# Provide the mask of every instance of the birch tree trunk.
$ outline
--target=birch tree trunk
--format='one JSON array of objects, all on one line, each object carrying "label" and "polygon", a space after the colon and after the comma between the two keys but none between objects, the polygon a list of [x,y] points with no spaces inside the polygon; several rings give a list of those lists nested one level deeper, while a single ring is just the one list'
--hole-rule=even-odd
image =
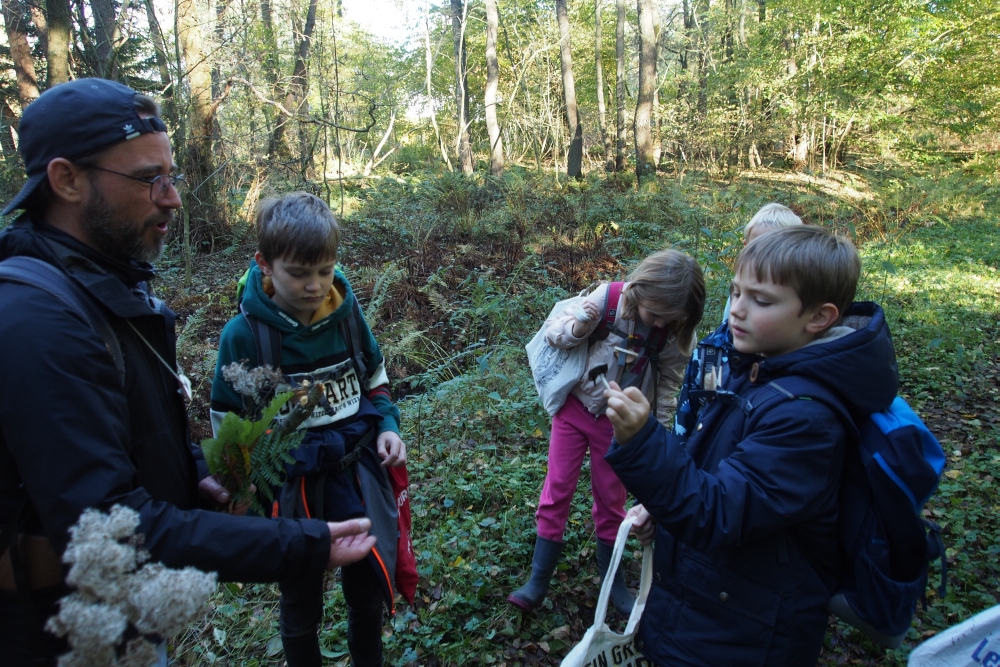
[{"label": "birch tree trunk", "polygon": [[614,171],[615,167],[611,146],[610,136],[607,129],[606,108],[604,92],[604,84],[602,54],[602,20],[601,11],[602,0],[595,0],[595,60],[598,112],[599,126],[605,162],[605,170],[610,173]]},{"label": "birch tree trunk", "polygon": [[451,0],[455,63],[455,75],[456,79],[455,92],[458,125],[457,148],[462,172],[467,175],[471,175],[474,170],[473,158],[468,130],[469,125],[468,114],[468,94],[466,56],[464,33],[466,22],[466,0]]},{"label": "birch tree trunk", "polygon": [[498,19],[497,0],[486,0],[487,32],[486,47],[487,79],[484,97],[485,109],[485,118],[491,147],[490,156],[491,174],[495,177],[502,177],[504,168],[504,157],[501,133],[497,117],[497,96],[499,71],[496,48],[498,28]]},{"label": "birch tree trunk", "polygon": [[567,0],[556,0],[556,9],[560,38],[561,68],[567,121],[570,137],[570,143],[567,158],[567,176],[574,178],[582,178],[582,137],[583,129],[580,120],[575,89],[575,84],[572,68],[572,59],[567,4]]},{"label": "birch tree trunk", "polygon": [[624,171],[626,162],[625,156],[626,144],[625,87],[625,52],[624,39],[626,15],[625,0],[616,0],[616,136],[615,171]]},{"label": "birch tree trunk", "polygon": [[3,0],[2,9],[7,37],[16,77],[18,97],[22,111],[25,107],[36,99],[40,93],[30,46],[27,37],[27,26],[25,6],[20,0]]},{"label": "birch tree trunk", "polygon": [[654,154],[651,122],[652,118],[653,96],[656,83],[656,67],[657,47],[652,14],[654,10],[652,0],[637,0],[639,18],[640,42],[638,92],[635,119],[636,174],[638,179],[655,174],[656,168]]}]

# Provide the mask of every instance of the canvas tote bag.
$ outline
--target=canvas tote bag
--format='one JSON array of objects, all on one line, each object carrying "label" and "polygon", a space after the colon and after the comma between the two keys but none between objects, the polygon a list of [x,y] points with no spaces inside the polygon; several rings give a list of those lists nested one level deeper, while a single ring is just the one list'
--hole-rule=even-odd
[{"label": "canvas tote bag", "polygon": [[605,622],[615,573],[620,563],[634,517],[627,517],[620,526],[614,547],[609,570],[604,579],[596,609],[594,623],[581,640],[561,662],[561,667],[585,667],[595,665],[614,665],[620,667],[648,667],[652,664],[644,658],[634,646],[635,633],[643,612],[651,585],[653,572],[653,545],[644,547],[640,591],[623,634],[614,633]]},{"label": "canvas tote bag", "polygon": [[987,609],[961,623],[934,636],[916,648],[909,656],[908,667],[997,667],[1000,663],[1000,605]]},{"label": "canvas tote bag", "polygon": [[571,307],[578,307],[584,302],[583,296],[577,296],[556,303],[545,322],[527,345],[526,350],[536,389],[543,406],[551,417],[562,407],[572,389],[581,379],[585,371],[588,349],[587,340],[570,349],[560,349],[550,346],[545,335],[546,328],[551,320]]}]

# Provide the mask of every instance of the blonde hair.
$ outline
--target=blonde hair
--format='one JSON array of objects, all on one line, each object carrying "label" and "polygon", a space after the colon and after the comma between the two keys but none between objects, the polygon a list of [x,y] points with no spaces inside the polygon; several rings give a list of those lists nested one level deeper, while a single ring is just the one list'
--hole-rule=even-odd
[{"label": "blonde hair", "polygon": [[735,271],[738,276],[743,271],[752,271],[758,282],[771,282],[794,289],[802,304],[800,315],[810,308],[827,303],[834,303],[842,317],[854,299],[861,270],[861,259],[851,241],[814,226],[800,226],[780,229],[759,238],[744,248],[737,258]]},{"label": "blonde hair", "polygon": [[778,203],[769,203],[762,207],[751,219],[744,228],[744,238],[747,237],[752,229],[759,226],[764,229],[773,229],[784,227],[794,226],[803,224],[802,220],[790,208]]},{"label": "blonde hair", "polygon": [[705,296],[705,288],[702,270],[693,258],[676,250],[669,249],[657,252],[643,260],[628,278],[628,283],[623,290],[624,301],[621,316],[625,319],[637,319],[640,304],[651,304],[670,319],[667,327],[684,345],[691,339],[703,316]]}]

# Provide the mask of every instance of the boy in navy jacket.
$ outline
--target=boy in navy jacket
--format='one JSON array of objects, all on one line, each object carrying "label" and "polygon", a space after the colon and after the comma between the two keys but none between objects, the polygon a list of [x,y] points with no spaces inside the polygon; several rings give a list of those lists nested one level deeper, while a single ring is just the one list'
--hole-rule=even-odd
[{"label": "boy in navy jacket", "polygon": [[[882,311],[873,304],[853,304],[861,262],[852,244],[815,226],[783,228],[755,240],[740,253],[731,290],[732,303],[720,385],[701,409],[692,432],[669,432],[649,416],[649,405],[639,392],[614,388],[606,394],[615,438],[606,460],[641,504],[629,511],[638,517],[636,531],[644,542],[655,536],[654,580],[636,645],[656,665],[807,667],[816,664],[828,618],[827,604],[840,575],[837,523],[840,479],[847,440],[855,436],[848,414],[866,414],[886,409],[896,395],[898,381],[892,344]],[[799,398],[781,389],[781,378],[800,377],[825,387],[842,403],[838,406]]]}]

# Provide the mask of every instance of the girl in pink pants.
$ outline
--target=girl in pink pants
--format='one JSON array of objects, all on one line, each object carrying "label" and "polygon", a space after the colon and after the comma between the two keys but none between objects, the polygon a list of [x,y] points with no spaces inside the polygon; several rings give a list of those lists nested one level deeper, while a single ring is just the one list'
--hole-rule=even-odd
[{"label": "girl in pink pants", "polygon": [[[591,379],[591,371],[606,366],[606,379],[617,381],[621,387],[637,386],[656,409],[656,418],[668,428],[676,405],[676,394],[696,341],[695,329],[702,317],[705,291],[701,269],[691,257],[675,250],[663,250],[647,258],[631,274],[628,282],[603,284],[586,298],[582,307],[551,318],[546,324],[546,340],[553,347],[565,349],[588,344],[586,371],[554,418],[548,454],[548,469],[536,514],[537,536],[529,582],[508,596],[508,602],[524,611],[532,611],[542,603],[552,574],[562,554],[564,530],[585,455],[591,451],[591,487],[594,498],[592,511],[596,534],[598,567],[602,580],[607,570],[618,528],[625,515],[626,490],[604,459],[612,439],[612,428],[605,414],[604,384],[601,378]],[[612,602],[621,614],[629,614],[634,602],[619,568],[612,588]]]}]

